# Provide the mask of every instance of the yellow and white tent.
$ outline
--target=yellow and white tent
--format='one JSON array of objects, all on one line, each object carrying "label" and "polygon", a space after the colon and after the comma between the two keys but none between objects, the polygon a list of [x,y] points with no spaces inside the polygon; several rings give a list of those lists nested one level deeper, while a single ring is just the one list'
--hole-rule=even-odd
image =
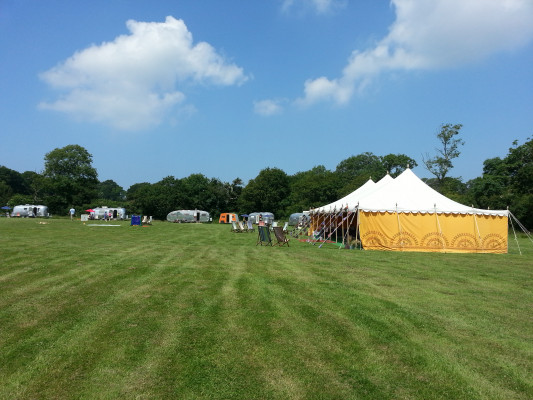
[{"label": "yellow and white tent", "polygon": [[324,228],[331,230],[342,226],[342,231],[356,230],[364,249],[404,251],[501,253],[507,253],[508,222],[509,210],[483,210],[466,206],[452,200],[434,190],[417,177],[411,170],[407,169],[395,179],[388,175],[376,183],[370,180],[363,186],[336,202],[312,210],[312,218],[311,229],[316,230]]}]

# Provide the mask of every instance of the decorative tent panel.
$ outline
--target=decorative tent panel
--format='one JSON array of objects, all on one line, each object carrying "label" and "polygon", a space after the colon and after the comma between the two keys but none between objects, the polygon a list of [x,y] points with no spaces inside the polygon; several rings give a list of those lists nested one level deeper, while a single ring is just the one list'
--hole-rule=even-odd
[{"label": "decorative tent panel", "polygon": [[504,216],[479,214],[425,213],[400,213],[360,211],[359,216],[360,237],[363,248],[373,250],[412,251],[431,252],[464,253],[507,253],[508,217]]}]

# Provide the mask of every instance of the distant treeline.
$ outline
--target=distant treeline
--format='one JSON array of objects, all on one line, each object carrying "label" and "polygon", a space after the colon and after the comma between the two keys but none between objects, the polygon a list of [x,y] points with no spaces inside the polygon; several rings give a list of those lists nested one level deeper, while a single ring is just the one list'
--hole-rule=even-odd
[{"label": "distant treeline", "polygon": [[[292,213],[329,203],[342,197],[364,184],[370,178],[376,182],[388,173],[395,177],[408,167],[417,166],[416,161],[405,154],[389,154],[382,157],[369,152],[353,156],[341,161],[333,172],[318,164],[310,170],[289,175],[279,168],[265,168],[245,185],[239,177],[229,183],[197,173],[180,179],[170,175],[155,183],[136,183],[125,190],[112,180],[99,181],[96,169],[92,165],[92,156],[82,146],[71,145],[56,149],[45,155],[45,169],[40,173],[29,171],[21,173],[0,165],[0,204],[11,206],[22,204],[46,204],[52,214],[66,215],[69,208],[74,207],[78,210],[104,205],[111,207],[125,207],[129,214],[139,213],[163,220],[169,212],[178,209],[199,209],[209,211],[215,218],[222,212],[250,213],[256,211],[271,211],[280,219],[286,218]],[[527,227],[533,227],[533,140],[529,139],[521,146],[515,141],[505,157],[487,159],[483,164],[483,175],[463,183],[460,178],[441,176],[432,179],[426,179],[426,183],[443,194],[461,203],[481,208],[508,209]]]}]

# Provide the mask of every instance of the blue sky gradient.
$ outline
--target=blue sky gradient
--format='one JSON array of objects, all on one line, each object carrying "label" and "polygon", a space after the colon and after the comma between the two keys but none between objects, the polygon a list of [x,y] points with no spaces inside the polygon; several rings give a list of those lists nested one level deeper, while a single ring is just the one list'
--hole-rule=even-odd
[{"label": "blue sky gradient", "polygon": [[374,1],[363,0],[177,1],[103,1],[79,2],[23,0],[0,0],[0,165],[19,171],[43,171],[45,153],[68,144],[80,144],[90,152],[101,181],[112,179],[126,189],[134,183],[156,182],[169,175],[181,178],[196,172],[230,182],[238,176],[246,182],[267,167],[279,167],[290,175],[322,164],[331,171],[346,157],[366,152],[382,155],[401,152],[417,160],[416,175],[430,177],[422,166],[422,156],[434,156],[440,124],[463,123],[461,137],[466,141],[450,175],[466,180],[481,176],[484,159],[505,156],[515,139],[521,144],[533,134],[533,0],[437,0],[429,2],[410,0]]}]

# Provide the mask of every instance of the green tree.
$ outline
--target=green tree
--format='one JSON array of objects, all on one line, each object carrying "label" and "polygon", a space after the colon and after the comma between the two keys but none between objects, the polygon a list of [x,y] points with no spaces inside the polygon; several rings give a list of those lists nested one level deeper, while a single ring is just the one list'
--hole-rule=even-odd
[{"label": "green tree", "polygon": [[504,181],[497,176],[489,175],[485,175],[482,177],[478,177],[467,182],[468,191],[467,204],[471,204],[478,208],[486,209],[490,208],[495,209],[505,209],[509,204],[509,200],[507,194],[507,189],[504,183]]},{"label": "green tree", "polygon": [[513,147],[509,149],[509,153],[505,160],[510,178],[510,183],[514,192],[520,194],[533,194],[533,139],[528,138],[528,139],[524,144],[519,146],[517,141],[513,141]]},{"label": "green tree", "polygon": [[128,213],[141,213],[141,208],[138,203],[139,195],[143,193],[141,189],[152,186],[147,182],[143,182],[141,183],[137,183],[130,186],[126,192],[126,202],[125,206]]},{"label": "green tree", "polygon": [[[227,200],[227,204],[225,210],[230,211],[238,211],[238,202],[243,189],[243,181],[238,177],[233,180],[231,184],[227,183],[224,184],[228,196]],[[224,212],[222,208],[220,208],[219,211]]]},{"label": "green tree", "polygon": [[313,167],[310,171],[299,172],[290,177],[290,184],[291,192],[289,200],[289,205],[286,213],[289,214],[299,212],[331,202],[337,199],[338,178],[336,174],[326,169],[323,165]]},{"label": "green tree", "polygon": [[285,172],[277,168],[267,168],[260,171],[257,177],[250,180],[243,190],[239,200],[239,209],[248,212],[260,211],[273,212],[277,218],[281,218],[287,215],[285,209],[288,203],[288,198],[290,194],[289,178]]},{"label": "green tree", "polygon": [[454,125],[450,124],[443,124],[437,136],[441,146],[442,147],[434,149],[437,151],[437,155],[431,158],[427,155],[423,161],[426,169],[434,175],[435,175],[440,185],[445,179],[449,171],[453,166],[452,160],[456,158],[460,155],[459,146],[464,145],[464,140],[457,138],[463,125],[459,124]]},{"label": "green tree", "polygon": [[59,213],[66,213],[70,206],[79,206],[88,203],[97,196],[97,188],[98,182],[96,169],[92,165],[92,155],[84,148],[78,145],[68,145],[62,148],[57,148],[53,150],[45,155],[45,167],[43,175],[46,179],[45,184],[47,195],[46,201],[49,208],[52,212]]},{"label": "green tree", "polygon": [[4,182],[11,190],[11,194],[21,194],[25,195],[30,194],[30,189],[27,182],[22,174],[14,170],[8,168],[4,166],[0,166],[0,182]]},{"label": "green tree", "polygon": [[358,188],[362,185],[370,178],[376,181],[386,175],[387,171],[380,157],[370,152],[366,152],[356,156],[352,156],[340,162],[337,166],[335,172],[338,177],[339,186],[340,188],[337,193],[337,197],[342,197]]},{"label": "green tree", "polygon": [[507,166],[509,181],[508,192],[509,202],[509,206],[514,215],[528,228],[533,228],[533,139],[529,138],[524,144],[518,145],[517,141],[513,141],[513,147],[509,148],[509,153],[504,161]]},{"label": "green tree", "polygon": [[138,193],[142,188],[146,187],[151,186],[151,184],[147,182],[143,182],[141,183],[137,183],[130,186],[126,192],[126,199],[129,201],[133,201],[138,197]]},{"label": "green tree", "polygon": [[482,177],[476,178],[468,182],[468,200],[477,207],[481,208],[504,209],[508,207],[515,216],[528,228],[533,227],[533,140],[529,138],[524,144],[520,145],[515,140],[507,155],[504,159],[498,157],[485,160]]},{"label": "green tree", "polygon": [[389,172],[392,177],[396,177],[408,168],[413,168],[418,165],[416,161],[410,157],[404,154],[389,154],[380,158],[384,168]]},{"label": "green tree", "polygon": [[121,201],[125,199],[126,195],[124,189],[113,180],[110,179],[105,181],[98,183],[98,194],[99,198],[104,199],[115,201]]},{"label": "green tree", "polygon": [[43,175],[33,171],[26,171],[22,174],[29,188],[29,193],[33,198],[32,204],[38,204],[43,202],[42,198],[45,185],[45,179]]},{"label": "green tree", "polygon": [[14,206],[19,205],[32,204],[33,202],[33,198],[29,195],[19,194],[15,194],[8,200],[7,205],[13,208]]},{"label": "green tree", "polygon": [[136,191],[135,206],[139,212],[148,215],[150,215],[157,219],[165,219],[169,212],[184,207],[180,207],[180,196],[182,186],[180,181],[172,176],[167,176],[160,181],[154,184],[143,185]]},{"label": "green tree", "polygon": [[2,205],[6,205],[12,196],[13,192],[11,188],[8,184],[3,181],[0,181],[0,204]]},{"label": "green tree", "polygon": [[180,208],[185,209],[199,209],[209,211],[209,203],[213,200],[208,199],[210,180],[202,174],[192,174],[181,180],[182,190],[182,196],[180,200]]}]

